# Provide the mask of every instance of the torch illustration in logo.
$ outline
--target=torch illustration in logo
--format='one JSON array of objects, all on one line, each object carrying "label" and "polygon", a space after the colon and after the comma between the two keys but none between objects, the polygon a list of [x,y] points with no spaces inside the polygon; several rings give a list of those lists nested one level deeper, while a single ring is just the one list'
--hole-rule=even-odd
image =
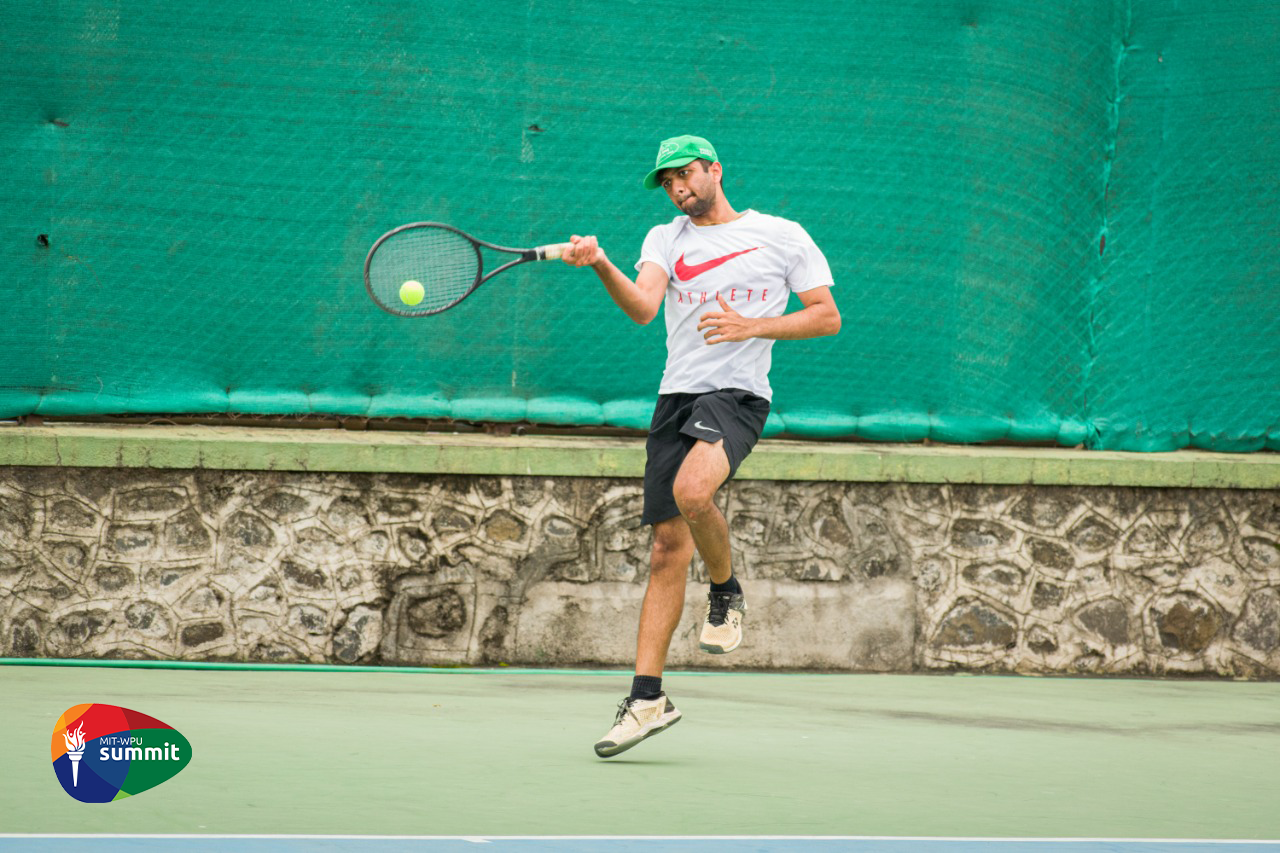
[{"label": "torch illustration in logo", "polygon": [[73,779],[73,787],[78,786],[78,767],[84,751],[85,743],[83,736],[83,723],[74,731],[63,735],[67,750],[67,757],[72,761]]}]

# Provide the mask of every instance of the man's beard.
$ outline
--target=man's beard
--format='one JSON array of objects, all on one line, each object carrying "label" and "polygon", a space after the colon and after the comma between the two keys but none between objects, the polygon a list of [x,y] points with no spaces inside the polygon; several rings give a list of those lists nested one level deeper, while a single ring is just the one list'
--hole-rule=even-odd
[{"label": "man's beard", "polygon": [[692,196],[693,200],[692,204],[686,203],[680,207],[689,217],[698,218],[704,216],[714,207],[714,200],[696,196]]}]

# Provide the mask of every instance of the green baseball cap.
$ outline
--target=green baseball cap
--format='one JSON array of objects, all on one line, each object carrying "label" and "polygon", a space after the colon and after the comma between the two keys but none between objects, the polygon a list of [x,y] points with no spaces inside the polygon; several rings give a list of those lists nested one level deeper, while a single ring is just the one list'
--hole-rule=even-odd
[{"label": "green baseball cap", "polygon": [[662,170],[685,165],[697,159],[706,159],[712,162],[718,162],[718,157],[713,147],[705,138],[689,135],[683,135],[664,140],[659,147],[655,168],[642,180],[646,189],[654,189],[660,186],[658,175]]}]

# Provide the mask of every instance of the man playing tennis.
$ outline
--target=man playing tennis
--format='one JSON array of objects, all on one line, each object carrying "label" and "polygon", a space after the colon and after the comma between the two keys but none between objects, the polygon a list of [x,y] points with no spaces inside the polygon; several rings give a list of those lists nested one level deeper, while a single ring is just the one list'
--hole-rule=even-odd
[{"label": "man playing tennis", "polygon": [[[740,645],[746,604],[741,586],[732,571],[728,525],[713,498],[756,444],[768,414],[771,391],[768,378],[773,341],[837,334],[842,321],[830,290],[833,283],[828,263],[809,235],[795,222],[749,210],[737,212],[722,193],[722,166],[711,143],[697,136],[680,136],[661,142],[654,169],[643,179],[646,189],[662,187],[683,215],[650,230],[643,244],[634,282],[609,261],[594,236],[573,236],[564,260],[574,266],[592,266],[615,303],[635,322],[648,325],[664,307],[668,355],[647,443],[642,522],[655,527],[649,579],[640,617],[635,675],[630,695],[620,703],[614,727],[594,746],[598,756],[614,756],[673,725],[682,716],[662,690],[661,678],[672,636],[682,614],[688,570],[695,547],[707,566],[711,583],[699,647],[710,654],[730,653]],[[784,313],[789,293],[795,292],[803,308]]]}]

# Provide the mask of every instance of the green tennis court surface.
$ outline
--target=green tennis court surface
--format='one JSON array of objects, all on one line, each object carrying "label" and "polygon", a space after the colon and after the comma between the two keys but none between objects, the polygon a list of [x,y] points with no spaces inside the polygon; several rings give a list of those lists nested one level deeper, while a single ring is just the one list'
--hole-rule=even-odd
[{"label": "green tennis court surface", "polygon": [[0,838],[0,850],[21,849],[35,853],[75,853],[92,850],[108,853],[152,853],[180,848],[185,853],[305,853],[312,850],[324,853],[510,853],[642,853],[740,853],[745,850],[779,853],[976,853],[990,850],[999,853],[1180,853],[1269,853],[1280,850],[1280,842],[1163,840],[1154,839],[925,839],[855,838],[847,837],[629,838],[612,836],[531,838],[331,837],[234,836],[214,838],[183,836],[143,837],[101,836]]},{"label": "green tennis court surface", "polygon": [[[144,836],[208,836],[211,847],[181,840],[182,850],[482,850],[887,850],[906,853],[973,851],[1002,837],[1001,851],[1165,850],[1156,839],[1215,840],[1216,846],[1173,845],[1181,849],[1219,849],[1226,840],[1280,839],[1280,683],[795,674],[669,674],[665,686],[685,716],[677,727],[610,761],[592,753],[629,681],[629,673],[212,671],[0,666],[0,727],[5,733],[0,791],[0,850],[158,850]],[[84,805],[63,793],[51,768],[48,744],[59,714],[80,703],[112,703],[150,714],[179,730],[191,743],[192,763],[175,778],[140,795],[105,805]],[[608,835],[593,845],[570,838]]]}]

